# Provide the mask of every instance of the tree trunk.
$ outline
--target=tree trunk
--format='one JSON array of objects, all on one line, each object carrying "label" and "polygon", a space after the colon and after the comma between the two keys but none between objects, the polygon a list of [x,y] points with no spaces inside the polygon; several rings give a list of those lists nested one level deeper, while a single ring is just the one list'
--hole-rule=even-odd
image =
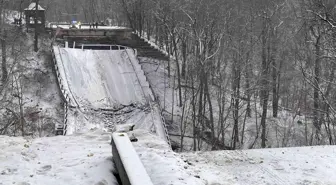
[{"label": "tree trunk", "polygon": [[320,42],[321,38],[319,35],[316,39],[315,50],[315,54],[316,56],[314,66],[314,82],[313,80],[314,87],[313,102],[314,100],[313,107],[313,117],[314,115],[313,122],[314,127],[315,125],[316,131],[316,136],[319,141],[319,135],[321,127],[321,123],[319,122],[319,118],[320,118],[318,110],[319,110],[319,93],[320,75],[321,66],[320,61]]},{"label": "tree trunk", "polygon": [[173,31],[172,36],[172,40],[174,48],[175,59],[176,63],[177,75],[178,79],[178,83],[179,99],[179,104],[178,106],[182,107],[182,96],[181,81],[180,66],[178,60],[178,56],[177,51],[178,47],[176,41],[175,33]]},{"label": "tree trunk", "polygon": [[240,58],[238,53],[238,56],[234,58],[236,58],[232,67],[233,69],[233,78],[232,82],[233,82],[232,86],[233,96],[233,107],[234,105],[233,113],[234,125],[232,137],[232,148],[235,149],[236,149],[236,145],[239,140],[239,130],[238,126],[239,120],[239,105],[240,87],[240,65],[239,60]]},{"label": "tree trunk", "polygon": [[197,129],[196,124],[197,119],[196,121],[196,105],[195,96],[196,96],[194,88],[194,80],[195,79],[191,78],[191,82],[192,94],[192,106],[193,114],[192,112],[193,128],[193,151],[196,151],[197,150],[196,145],[197,147],[196,139],[197,134],[196,136]]},{"label": "tree trunk", "polygon": [[[202,120],[203,114],[202,115],[203,105],[202,101],[203,97],[203,80],[200,80],[200,82],[199,89],[200,87],[199,93],[199,97],[198,102],[199,100],[198,107],[198,119],[197,123],[198,123],[196,130],[197,135],[198,139],[198,145],[201,143],[199,143],[201,136],[202,138],[201,133],[202,135],[201,131],[202,132],[200,128],[199,128],[202,124],[203,126],[203,118]],[[202,76],[199,77],[202,78]]]},{"label": "tree trunk", "polygon": [[[276,50],[275,41],[273,41],[271,47],[271,53],[270,60],[272,68],[272,96],[273,94],[272,103],[273,113],[273,117],[277,117],[278,113],[278,78],[277,80],[278,74],[278,68],[276,63],[276,59],[275,54],[276,56]],[[269,39],[275,40],[276,39],[274,35],[271,35],[274,37]]]},{"label": "tree trunk", "polygon": [[181,74],[182,78],[184,78],[185,80],[186,74],[186,69],[187,53],[187,41],[186,36],[183,36],[182,43],[181,42],[182,47],[181,45],[182,49],[181,47],[182,52],[181,50],[182,54],[182,65]]},{"label": "tree trunk", "polygon": [[7,80],[8,76],[7,65],[7,59],[6,48],[6,44],[7,30],[4,29],[3,32],[3,39],[2,37],[1,42],[2,58],[2,83],[5,84]]},{"label": "tree trunk", "polygon": [[248,117],[251,117],[251,94],[250,79],[252,75],[252,67],[250,63],[249,57],[249,53],[247,56],[246,64],[245,77],[245,88],[247,99],[246,113]]},{"label": "tree trunk", "polygon": [[213,146],[212,147],[213,149],[215,142],[215,133],[214,124],[213,109],[212,105],[211,98],[208,86],[208,78],[207,74],[204,74],[205,88],[204,90],[205,94],[207,97],[208,102],[209,106],[210,121],[211,137],[213,138],[211,138]]},{"label": "tree trunk", "polygon": [[262,142],[261,143],[261,147],[264,148],[266,147],[266,123],[267,109],[269,93],[268,89],[268,79],[269,73],[267,57],[267,50],[266,46],[267,44],[267,40],[268,26],[266,21],[265,19],[263,24],[262,41],[262,65],[261,84],[261,94],[262,110],[261,125],[262,129],[261,138]]}]

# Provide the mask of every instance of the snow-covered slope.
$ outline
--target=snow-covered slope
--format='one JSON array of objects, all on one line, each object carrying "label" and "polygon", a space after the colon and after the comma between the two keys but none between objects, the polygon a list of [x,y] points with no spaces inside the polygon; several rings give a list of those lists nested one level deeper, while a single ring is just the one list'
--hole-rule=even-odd
[{"label": "snow-covered slope", "polygon": [[80,133],[70,136],[46,137],[33,140],[17,137],[0,136],[0,185],[16,184],[27,185],[56,185],[61,184],[65,185],[86,184],[101,184],[108,185],[117,184],[113,172],[113,168],[111,148],[109,144],[110,140],[110,134],[92,130],[86,133]]},{"label": "snow-covered slope", "polygon": [[[64,71],[67,85],[74,101],[81,107],[87,107],[96,109],[101,108],[114,108],[122,106],[120,105],[141,104],[145,104],[145,98],[132,65],[128,57],[126,50],[86,50],[67,48],[59,48],[60,59],[57,61],[61,61],[63,69],[59,69]],[[54,52],[58,50],[54,48]],[[58,57],[58,53],[56,53],[56,57]]]}]

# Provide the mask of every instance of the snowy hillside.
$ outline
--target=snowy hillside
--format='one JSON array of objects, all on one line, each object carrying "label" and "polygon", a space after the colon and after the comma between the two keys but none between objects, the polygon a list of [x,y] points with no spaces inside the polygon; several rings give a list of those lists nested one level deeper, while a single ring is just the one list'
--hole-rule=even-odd
[{"label": "snowy hillside", "polygon": [[[7,53],[7,63],[8,77],[7,81],[0,89],[0,134],[15,136],[26,135],[31,135],[37,137],[41,137],[54,134],[54,130],[55,124],[62,121],[63,111],[62,101],[60,95],[57,83],[52,66],[52,61],[51,54],[48,49],[50,42],[46,37],[41,37],[40,50],[36,53],[32,51],[33,40],[33,36],[30,34],[17,27],[11,26],[10,34],[15,38]],[[20,120],[24,120],[25,124],[20,130],[17,129]],[[2,76],[2,71],[0,71],[0,76]]]}]

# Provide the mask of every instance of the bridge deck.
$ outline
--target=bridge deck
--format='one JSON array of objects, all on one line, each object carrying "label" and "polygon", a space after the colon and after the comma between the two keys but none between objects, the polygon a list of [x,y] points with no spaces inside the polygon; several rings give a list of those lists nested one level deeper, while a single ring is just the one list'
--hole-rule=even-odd
[{"label": "bridge deck", "polygon": [[47,29],[51,30],[52,34],[55,35],[55,33],[57,38],[72,37],[112,37],[114,36],[120,38],[131,38],[132,31],[130,28],[115,26],[98,26],[98,28],[94,28],[89,26],[90,25],[82,25],[80,29],[78,28],[71,28],[71,24],[51,24],[47,27]]}]

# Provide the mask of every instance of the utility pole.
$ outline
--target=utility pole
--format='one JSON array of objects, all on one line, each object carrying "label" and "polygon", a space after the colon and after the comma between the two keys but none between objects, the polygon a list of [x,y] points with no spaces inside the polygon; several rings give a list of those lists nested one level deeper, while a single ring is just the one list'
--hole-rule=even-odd
[{"label": "utility pole", "polygon": [[34,47],[34,51],[37,52],[38,50],[38,18],[37,20],[38,14],[38,4],[39,0],[35,0],[35,20],[34,18],[35,24],[34,22],[35,26],[35,34]]}]

